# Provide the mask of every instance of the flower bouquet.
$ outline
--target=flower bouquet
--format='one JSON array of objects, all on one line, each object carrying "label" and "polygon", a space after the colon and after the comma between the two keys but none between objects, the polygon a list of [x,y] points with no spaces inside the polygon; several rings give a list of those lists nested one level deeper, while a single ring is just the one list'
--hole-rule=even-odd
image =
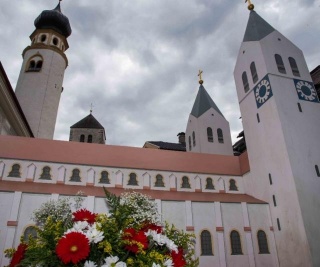
[{"label": "flower bouquet", "polygon": [[25,266],[46,267],[62,267],[66,266],[89,267],[143,267],[147,266],[154,267],[193,267],[198,266],[198,260],[194,256],[194,238],[192,234],[185,233],[166,223],[161,225],[160,216],[157,211],[156,203],[143,194],[132,192],[117,196],[105,190],[107,203],[109,207],[109,213],[103,214],[96,214],[82,208],[71,213],[71,204],[62,200],[44,204],[39,210],[35,211],[33,217],[37,224],[37,234],[34,238],[31,234],[27,242],[22,240],[17,249],[9,249],[5,251],[6,255],[12,259],[9,267]]}]

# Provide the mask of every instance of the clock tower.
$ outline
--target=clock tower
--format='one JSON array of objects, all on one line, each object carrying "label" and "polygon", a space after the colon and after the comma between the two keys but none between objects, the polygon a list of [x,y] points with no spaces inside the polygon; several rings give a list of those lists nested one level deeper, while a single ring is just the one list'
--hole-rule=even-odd
[{"label": "clock tower", "polygon": [[36,28],[30,37],[31,41],[31,45],[25,48],[23,52],[23,61],[16,89],[16,95],[30,126],[34,136],[40,138],[53,139],[54,132],[58,108],[61,94],[63,90],[62,84],[65,70],[68,65],[68,61],[65,52],[68,48],[67,38],[71,33],[71,29],[68,18],[61,13],[60,2],[54,10],[44,10],[36,19],[34,23]]},{"label": "clock tower", "polygon": [[319,224],[320,218],[320,174],[319,170],[320,162],[320,146],[319,142],[320,130],[320,104],[305,61],[302,51],[258,15],[253,9],[251,2],[250,14],[247,26],[234,71],[234,75],[247,145],[250,165],[250,172],[245,178],[246,193],[269,202],[272,222],[271,226],[274,232],[278,253],[279,266],[320,266],[319,242],[320,238]]}]

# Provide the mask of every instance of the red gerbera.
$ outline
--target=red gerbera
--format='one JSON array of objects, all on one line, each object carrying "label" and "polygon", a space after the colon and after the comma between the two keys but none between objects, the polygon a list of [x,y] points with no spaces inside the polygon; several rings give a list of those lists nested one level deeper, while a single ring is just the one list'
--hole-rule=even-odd
[{"label": "red gerbera", "polygon": [[73,213],[74,219],[73,217],[74,222],[81,221],[86,221],[90,224],[92,224],[94,223],[96,218],[96,214],[93,213],[85,209],[81,209]]},{"label": "red gerbera", "polygon": [[183,250],[180,246],[180,248],[178,248],[178,252],[172,251],[171,254],[172,260],[173,262],[175,267],[184,267],[186,264],[186,262],[184,258]]},{"label": "red gerbera", "polygon": [[83,234],[78,232],[70,232],[60,239],[56,247],[56,252],[58,256],[62,261],[65,264],[71,262],[74,264],[78,263],[81,260],[86,258],[89,254],[90,249],[89,245],[89,241],[87,237]]},{"label": "red gerbera", "polygon": [[19,246],[17,248],[16,252],[14,253],[11,261],[9,267],[14,267],[18,265],[24,257],[25,253],[27,249],[27,245],[25,244],[19,244]]},{"label": "red gerbera", "polygon": [[144,232],[144,231],[141,230],[137,232],[134,228],[129,228],[125,230],[124,233],[123,239],[127,241],[131,244],[128,244],[125,248],[128,250],[136,254],[138,253],[139,249],[147,249],[148,247],[148,239]]}]

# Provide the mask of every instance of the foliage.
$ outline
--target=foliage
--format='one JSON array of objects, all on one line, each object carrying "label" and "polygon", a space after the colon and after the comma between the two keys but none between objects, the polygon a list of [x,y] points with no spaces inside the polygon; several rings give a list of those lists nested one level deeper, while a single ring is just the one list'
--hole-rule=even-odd
[{"label": "foliage", "polygon": [[[18,266],[54,267],[59,266],[64,267],[68,266],[87,267],[109,267],[113,266],[120,267],[143,267],[147,266],[154,267],[198,267],[198,259],[194,259],[194,236],[183,232],[167,224],[161,226],[160,217],[157,211],[156,203],[144,195],[136,192],[127,193],[117,196],[105,190],[107,203],[110,211],[108,214],[95,214],[83,208],[72,213],[70,200],[46,202],[39,210],[34,211],[34,218],[38,224],[37,231],[37,237],[30,237],[28,243],[21,241],[24,249],[18,256],[22,258]],[[17,258],[18,250],[15,252],[10,248],[7,252],[7,256]],[[18,265],[9,265],[13,267]]]}]

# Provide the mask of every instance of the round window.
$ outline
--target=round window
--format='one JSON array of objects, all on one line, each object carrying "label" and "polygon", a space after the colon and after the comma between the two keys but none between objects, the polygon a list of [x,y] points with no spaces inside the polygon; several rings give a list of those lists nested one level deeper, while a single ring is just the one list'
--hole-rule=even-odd
[{"label": "round window", "polygon": [[57,46],[58,44],[58,40],[55,36],[53,39],[53,44]]}]

